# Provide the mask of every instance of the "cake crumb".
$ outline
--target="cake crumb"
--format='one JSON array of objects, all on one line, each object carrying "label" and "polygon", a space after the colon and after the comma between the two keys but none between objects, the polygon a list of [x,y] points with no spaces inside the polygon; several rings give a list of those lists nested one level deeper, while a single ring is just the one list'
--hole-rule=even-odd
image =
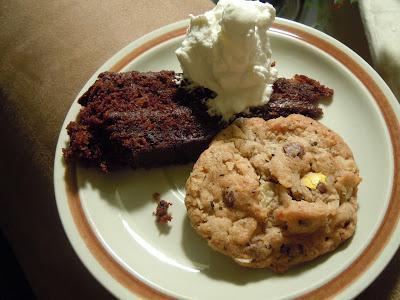
[{"label": "cake crumb", "polygon": [[171,204],[172,206],[172,203],[166,201],[161,199],[161,194],[157,192],[152,194],[153,198],[157,203],[156,211],[152,214],[157,217],[156,218],[157,223],[162,224],[166,224],[172,220],[172,216],[168,213],[168,209]]}]

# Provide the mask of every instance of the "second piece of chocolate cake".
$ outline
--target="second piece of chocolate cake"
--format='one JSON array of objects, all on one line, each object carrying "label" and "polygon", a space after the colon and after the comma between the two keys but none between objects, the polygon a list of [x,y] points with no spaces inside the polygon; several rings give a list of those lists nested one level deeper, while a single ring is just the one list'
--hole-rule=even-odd
[{"label": "second piece of chocolate cake", "polygon": [[[142,73],[134,72],[116,73],[107,72],[100,74],[97,80],[78,101],[83,106],[76,121],[69,124],[67,128],[71,143],[63,150],[66,161],[78,161],[91,166],[99,166],[104,172],[123,166],[129,166],[133,168],[146,167],[155,167],[172,164],[185,163],[196,160],[199,155],[208,145],[211,140],[226,125],[220,118],[208,116],[205,101],[214,96],[212,92],[203,88],[183,88],[176,80],[176,74],[171,71],[152,72]],[[321,85],[318,82],[301,75],[297,75],[292,79],[279,78],[274,85],[274,91],[268,104],[262,107],[254,108],[238,116],[252,117],[257,116],[267,119],[297,113],[316,118],[322,116],[322,111],[318,106],[318,101],[333,94],[332,90]]]}]

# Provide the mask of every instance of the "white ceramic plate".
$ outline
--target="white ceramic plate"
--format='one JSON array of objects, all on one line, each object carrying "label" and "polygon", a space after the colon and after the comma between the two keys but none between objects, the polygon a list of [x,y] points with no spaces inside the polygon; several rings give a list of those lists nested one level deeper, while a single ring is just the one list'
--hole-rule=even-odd
[{"label": "white ceramic plate", "polygon": [[[62,149],[68,141],[65,128],[69,122],[75,119],[80,108],[76,101],[72,104],[60,134],[55,156],[54,181],[58,209],[66,232],[74,248],[84,264],[103,285],[119,298],[150,298],[241,299],[311,297],[323,298],[333,296],[348,298],[354,296],[371,283],[388,262],[398,247],[400,239],[398,222],[400,210],[399,187],[399,143],[395,136],[399,137],[399,106],[394,96],[376,72],[351,50],[323,33],[296,23],[278,19],[271,30],[271,40],[274,58],[281,76],[290,77],[296,73],[312,77],[335,90],[333,101],[325,106],[322,122],[341,135],[353,151],[363,179],[359,191],[358,227],[354,237],[332,254],[326,255],[312,263],[298,267],[281,276],[266,270],[247,269],[236,265],[229,259],[211,250],[189,225],[184,204],[184,184],[192,166],[184,166],[150,170],[126,170],[106,175],[97,170],[65,165],[62,159]],[[100,72],[108,70],[119,71],[137,70],[141,71],[169,69],[180,71],[174,52],[182,40],[188,21],[183,21],[159,29],[132,43],[115,55],[98,70],[83,88],[78,97],[93,83]],[[160,192],[163,198],[173,203],[171,210],[173,217],[170,229],[166,230],[157,226],[152,215],[155,207],[152,197],[153,192]]]}]

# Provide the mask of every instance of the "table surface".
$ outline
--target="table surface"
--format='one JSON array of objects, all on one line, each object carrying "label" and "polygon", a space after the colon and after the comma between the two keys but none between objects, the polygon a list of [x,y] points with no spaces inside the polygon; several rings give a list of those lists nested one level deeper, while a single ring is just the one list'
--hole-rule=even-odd
[{"label": "table surface", "polygon": [[[64,232],[57,213],[52,182],[54,153],[58,134],[65,116],[78,91],[100,65],[121,48],[142,35],[162,26],[186,18],[189,13],[197,14],[214,6],[210,0],[180,0],[158,1],[136,0],[93,1],[61,0],[57,1],[43,0],[32,1],[14,0],[0,2],[0,136],[2,140],[0,165],[3,196],[0,206],[0,225],[16,256],[32,288],[39,299],[109,299],[113,297],[88,272],[72,249]],[[362,293],[361,297],[398,298],[400,286],[400,253],[398,252],[384,271],[373,284]]]}]

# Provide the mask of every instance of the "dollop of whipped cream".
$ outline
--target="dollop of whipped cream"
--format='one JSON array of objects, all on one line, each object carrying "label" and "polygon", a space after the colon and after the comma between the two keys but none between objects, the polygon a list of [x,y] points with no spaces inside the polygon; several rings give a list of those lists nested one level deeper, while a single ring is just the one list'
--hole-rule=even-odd
[{"label": "dollop of whipped cream", "polygon": [[277,70],[272,66],[270,42],[267,31],[275,19],[275,8],[269,4],[256,1],[234,0],[220,0],[215,8],[199,16],[191,16],[190,26],[180,48],[175,51],[183,72],[183,76],[189,80],[195,85],[203,86],[215,92],[218,96],[207,101],[210,114],[222,116],[225,120],[229,120],[234,114],[247,111],[250,107],[263,105],[268,102],[272,91],[272,85],[277,77]]}]

